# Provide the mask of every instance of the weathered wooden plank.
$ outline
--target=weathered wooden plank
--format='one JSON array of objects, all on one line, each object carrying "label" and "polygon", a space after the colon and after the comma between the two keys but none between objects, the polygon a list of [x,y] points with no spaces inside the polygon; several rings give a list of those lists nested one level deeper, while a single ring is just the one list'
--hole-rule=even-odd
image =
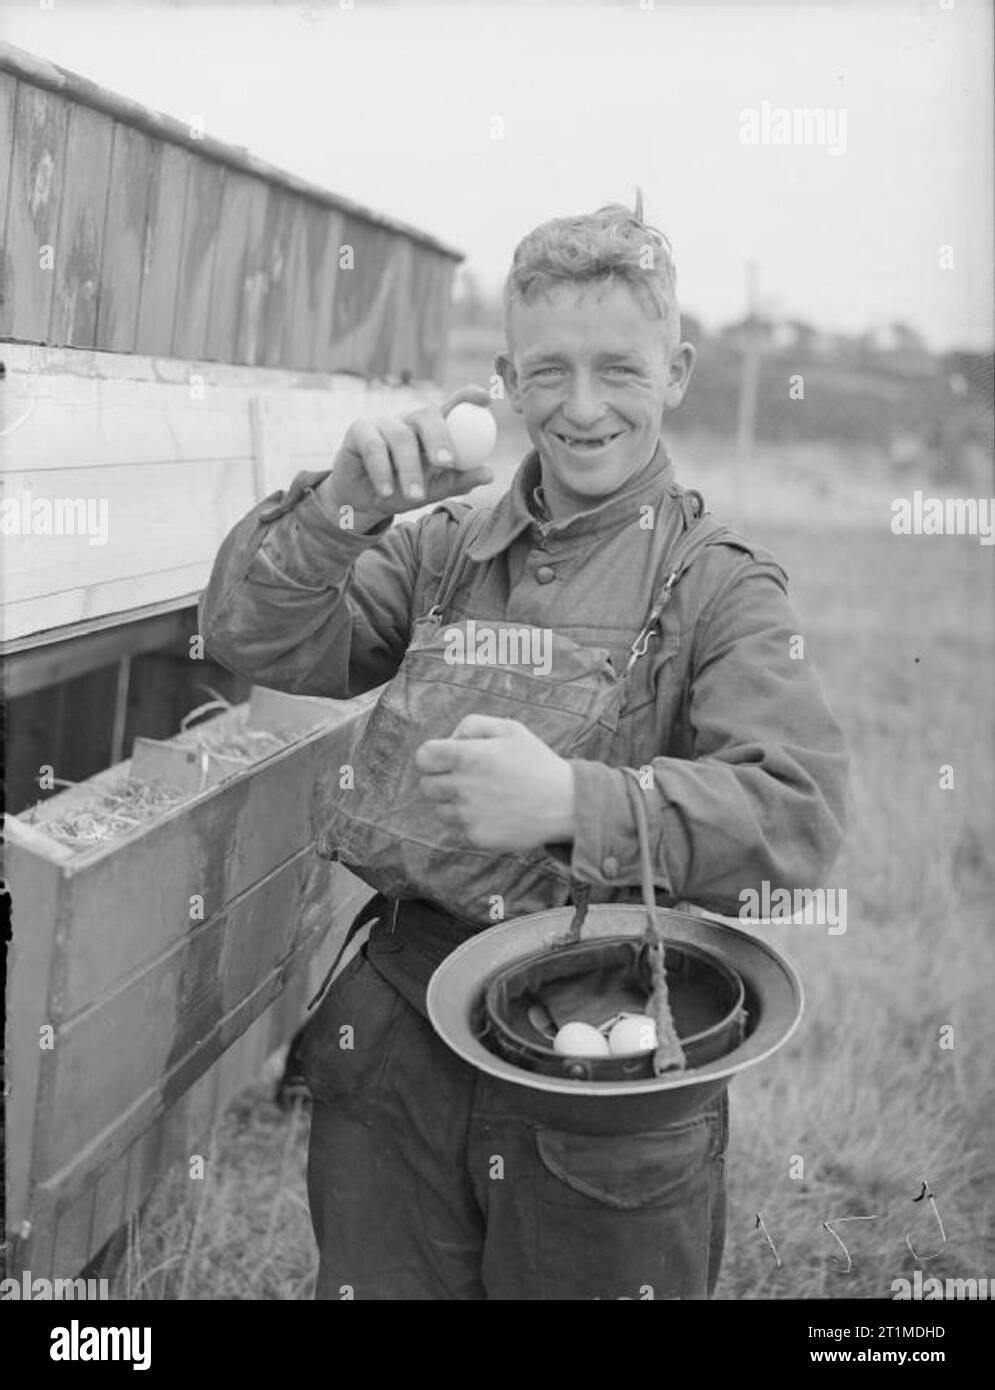
[{"label": "weathered wooden plank", "polygon": [[6,223],[11,183],[14,136],[14,116],[17,87],[17,78],[5,72],[0,72],[0,319],[2,319],[5,290],[12,268],[8,263],[8,245],[6,237]]},{"label": "weathered wooden plank", "polygon": [[256,498],[261,500],[286,484],[292,475],[285,431],[285,422],[272,398],[263,394],[253,398],[250,403],[250,413],[253,447],[253,475]]},{"label": "weathered wooden plank", "polygon": [[[188,1158],[197,1148],[206,1159],[206,1148],[213,1125],[218,1118],[221,1105],[218,1094],[218,1067],[212,1067],[202,1075],[182,1098],[184,1103],[183,1121],[185,1131],[184,1142]],[[174,1123],[172,1111],[167,1111],[167,1126]]]},{"label": "weathered wooden plank", "polygon": [[9,422],[22,421],[4,442],[0,473],[49,469],[94,471],[140,465],[247,459],[252,451],[245,389],[205,384],[204,392],[192,391],[188,381],[174,383],[131,380],[107,381],[98,377],[32,371],[10,359],[4,389],[4,419]]},{"label": "weathered wooden plank", "polygon": [[225,178],[219,215],[210,299],[210,308],[204,356],[212,361],[238,362],[240,323],[243,311],[247,260],[250,242],[257,245],[262,232],[268,190],[265,184],[249,175],[231,172]]},{"label": "weathered wooden plank", "polygon": [[380,369],[385,330],[389,320],[399,266],[397,258],[393,253],[394,239],[388,232],[346,217],[342,231],[342,242],[332,322],[330,364],[333,370],[374,372]]},{"label": "weathered wooden plank", "polygon": [[[3,476],[4,496],[18,505],[16,514],[22,526],[26,506],[35,532],[8,535],[5,542],[4,599],[9,605],[68,590],[87,590],[104,583],[161,573],[184,561],[186,568],[198,562],[209,567],[226,532],[254,503],[251,461],[231,460],[137,465],[132,469],[55,470]],[[41,527],[62,528],[64,534],[45,534]]]},{"label": "weathered wooden plank", "polygon": [[[354,374],[318,374],[50,348],[7,343],[0,354],[7,370],[0,406],[3,427],[9,430],[0,459],[0,472],[52,467],[116,465],[184,459],[245,457],[251,451],[247,401],[260,394],[272,399],[286,418],[288,434],[296,450],[317,449],[346,410],[364,414],[368,385]],[[433,392],[421,389],[397,399],[427,399]]]},{"label": "weathered wooden plank", "polygon": [[[330,467],[347,430],[355,420],[375,413],[373,407],[374,395],[367,383],[356,377],[340,376],[331,379],[334,384],[325,392],[291,397],[282,393],[265,393],[268,414],[273,422],[274,432],[271,438],[281,440],[282,463],[271,465],[265,476],[274,480],[271,486],[285,486],[301,467],[297,460],[304,456],[320,459],[318,467]],[[413,398],[398,392],[393,397],[397,409],[408,408],[407,402]],[[386,397],[380,394],[376,399],[378,409],[382,408]],[[430,393],[424,392],[417,398],[423,401],[430,398]]]},{"label": "weathered wooden plank", "polygon": [[86,1263],[92,1248],[90,1241],[95,1200],[95,1185],[89,1185],[68,1199],[59,1203],[56,1209],[56,1232],[52,1260],[52,1278],[73,1277]]},{"label": "weathered wooden plank", "polygon": [[125,1204],[131,1150],[130,1148],[93,1177],[93,1205],[89,1244],[83,1263],[87,1262],[117,1231],[127,1218],[128,1213]]},{"label": "weathered wooden plank", "polygon": [[84,349],[70,349],[18,342],[4,342],[0,355],[9,370],[76,376],[81,379],[92,377],[107,383],[134,381],[156,384],[180,384],[189,390],[191,369],[195,365],[206,386],[251,392],[261,390],[286,391],[303,401],[318,398],[327,391],[343,388],[350,383],[362,387],[365,383],[355,381],[355,374],[322,373],[274,368],[263,370],[249,365],[205,362],[194,364],[169,358],[113,353]]},{"label": "weathered wooden plank", "polygon": [[217,1064],[219,1102],[221,1107],[227,1107],[241,1091],[255,1082],[262,1068],[268,1046],[270,1021],[269,1015],[275,1005],[257,1018],[224,1054]]},{"label": "weathered wooden plank", "polygon": [[323,307],[322,280],[328,269],[328,214],[323,210],[302,200],[298,207],[290,248],[288,271],[289,288],[287,317],[285,324],[281,355],[282,366],[305,368],[315,363],[319,316]]},{"label": "weathered wooden plank", "polygon": [[369,370],[375,377],[386,378],[394,374],[395,345],[399,334],[403,334],[405,320],[410,313],[411,283],[411,247],[399,238],[393,238],[389,248],[389,289],[378,324],[378,330],[370,349]]},{"label": "weathered wooden plank", "polygon": [[172,356],[185,359],[199,359],[205,356],[217,234],[226,171],[223,166],[201,159],[194,159],[188,185],[177,299],[173,330]]},{"label": "weathered wooden plank", "polygon": [[69,106],[63,98],[22,81],[18,85],[14,119],[14,138],[5,244],[9,272],[5,285],[5,298],[0,310],[0,335],[41,343],[47,339],[52,304],[59,209],[61,200],[66,136]]},{"label": "weathered wooden plank", "polygon": [[415,378],[419,360],[419,330],[415,300],[415,267],[414,248],[408,242],[398,242],[394,252],[399,264],[394,310],[383,358],[386,364],[386,374],[395,379],[411,380]]},{"label": "weathered wooden plank", "polygon": [[267,240],[270,197],[273,191],[268,184],[253,192],[247,220],[245,252],[242,267],[239,308],[237,322],[234,362],[252,367],[262,362],[262,345],[264,325],[264,311],[270,277],[269,265],[271,248]]},{"label": "weathered wooden plank", "polygon": [[453,263],[416,246],[413,250],[413,269],[411,285],[412,300],[410,313],[416,336],[414,375],[416,380],[434,380],[441,375],[451,316],[451,305],[454,270]]},{"label": "weathered wooden plank", "polygon": [[70,110],[67,133],[65,165],[55,259],[55,283],[48,337],[52,344],[89,347],[95,346],[100,283],[102,243],[106,212],[114,124],[110,117],[79,105]]},{"label": "weathered wooden plank", "polygon": [[164,606],[179,608],[195,604],[206,582],[205,564],[181,566],[143,576],[119,578],[83,589],[71,589],[55,595],[47,594],[15,603],[6,603],[0,611],[0,645],[46,634],[46,640],[56,640],[63,630],[85,625],[89,619],[98,616],[103,619],[117,614],[125,622],[144,609],[151,611]]},{"label": "weathered wooden plank", "polygon": [[313,368],[320,371],[329,370],[333,359],[333,320],[335,296],[338,279],[340,250],[343,239],[344,215],[340,213],[331,213],[326,220],[325,242],[322,265],[318,274],[319,292],[312,359]]},{"label": "weathered wooden plank", "polygon": [[148,211],[143,245],[143,273],[135,351],[142,354],[168,355],[172,348],[177,297],[177,287],[181,262],[187,189],[193,158],[187,151],[171,144],[157,145],[149,183]]},{"label": "weathered wooden plank", "polygon": [[57,1230],[57,1215],[54,1202],[45,1194],[36,1191],[32,1196],[31,1217],[16,1228],[7,1227],[12,1232],[13,1246],[9,1272],[18,1276],[22,1270],[30,1271],[34,1277],[52,1277],[54,1273],[54,1255]]},{"label": "weathered wooden plank", "polygon": [[7,1019],[5,1041],[6,1087],[6,1217],[8,1230],[16,1233],[28,1215],[29,1187],[36,1110],[42,1067],[50,1065],[54,1048],[41,1046],[49,1040],[40,1031],[49,1024],[49,984],[60,925],[61,880],[71,861],[71,852],[26,825],[19,825],[16,834],[7,836],[4,848],[4,878],[11,890],[13,928],[8,960]]},{"label": "weathered wooden plank", "polygon": [[267,204],[263,241],[266,255],[266,278],[260,321],[259,362],[269,367],[284,367],[288,365],[283,359],[284,337],[287,330],[291,308],[291,290],[289,270],[292,241],[300,214],[301,202],[293,195],[271,188]]},{"label": "weathered wooden plank", "polygon": [[106,219],[101,258],[101,287],[97,318],[96,347],[112,351],[132,353],[137,349],[138,323],[144,269],[145,241],[151,187],[160,154],[147,134],[118,121],[115,125]]}]

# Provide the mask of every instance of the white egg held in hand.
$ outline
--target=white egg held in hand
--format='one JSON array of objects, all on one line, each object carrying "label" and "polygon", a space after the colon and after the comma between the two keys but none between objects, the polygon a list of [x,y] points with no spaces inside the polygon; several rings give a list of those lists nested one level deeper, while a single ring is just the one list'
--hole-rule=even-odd
[{"label": "white egg held in hand", "polygon": [[554,1051],[562,1055],[581,1057],[609,1056],[609,1045],[603,1035],[592,1025],[578,1021],[572,1021],[564,1024],[558,1031],[553,1041]]},{"label": "white egg held in hand", "polygon": [[465,468],[475,468],[484,462],[492,452],[497,440],[497,424],[489,409],[467,402],[460,402],[445,416],[445,423],[453,443],[459,464]]},{"label": "white egg held in hand", "polygon": [[613,1055],[631,1055],[657,1049],[657,1034],[655,1020],[647,1015],[630,1015],[619,1020],[611,1029],[608,1038],[609,1051]]}]

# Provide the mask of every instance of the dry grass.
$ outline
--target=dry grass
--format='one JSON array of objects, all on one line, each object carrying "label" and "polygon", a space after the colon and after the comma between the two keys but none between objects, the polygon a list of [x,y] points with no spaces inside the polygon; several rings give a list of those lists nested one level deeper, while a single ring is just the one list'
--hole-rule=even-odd
[{"label": "dry grass", "polygon": [[[990,911],[995,857],[992,712],[994,552],[971,538],[893,538],[876,509],[865,510],[854,527],[819,528],[819,492],[794,487],[794,517],[771,524],[760,492],[747,493],[749,532],[772,547],[790,572],[809,648],[850,739],[853,759],[848,842],[828,885],[848,889],[848,931],[832,938],[823,927],[782,926],[770,932],[801,969],[809,999],[804,1024],[783,1053],[733,1084],[728,1243],[719,1299],[889,1297],[891,1281],[916,1267],[905,1238],[922,1254],[941,1252],[924,1266],[928,1273],[995,1278],[995,1132],[991,1075],[995,1026],[988,996],[995,973]],[[304,1186],[306,1115],[279,1113],[263,1087],[242,1099],[222,1120],[206,1182],[175,1180],[148,1208],[128,1264],[133,1293],[157,1298],[303,1298],[311,1295],[314,1261]],[[703,453],[687,482],[720,492],[730,481],[719,452]],[[821,1223],[850,1215],[877,1219],[838,1226],[852,1253],[852,1270]],[[912,1201],[928,1177],[945,1234],[943,1243],[928,1201]],[[758,1212],[780,1255],[780,1269],[755,1222]],[[954,790],[940,790],[940,764],[954,767]],[[940,1049],[940,1028],[954,1027],[954,1049]],[[804,1177],[789,1176],[794,1155],[804,1159]],[[861,513],[859,479],[852,475],[855,514]]]}]

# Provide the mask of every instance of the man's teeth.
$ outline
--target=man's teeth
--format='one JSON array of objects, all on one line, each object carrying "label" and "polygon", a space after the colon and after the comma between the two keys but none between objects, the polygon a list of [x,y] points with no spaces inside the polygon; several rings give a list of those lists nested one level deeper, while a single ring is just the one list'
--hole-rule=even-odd
[{"label": "man's teeth", "polygon": [[616,436],[615,434],[611,434],[595,438],[580,438],[563,435],[559,435],[559,438],[569,446],[574,447],[599,447],[604,445]]}]

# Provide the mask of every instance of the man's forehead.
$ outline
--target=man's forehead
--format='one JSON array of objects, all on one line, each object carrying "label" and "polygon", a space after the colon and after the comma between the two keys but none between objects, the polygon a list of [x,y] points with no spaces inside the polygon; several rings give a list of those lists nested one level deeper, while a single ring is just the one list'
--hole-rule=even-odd
[{"label": "man's forehead", "polygon": [[524,360],[560,352],[583,350],[587,355],[655,355],[665,343],[666,324],[647,310],[627,286],[568,286],[528,302],[516,301],[510,307],[508,327],[518,355]]}]

